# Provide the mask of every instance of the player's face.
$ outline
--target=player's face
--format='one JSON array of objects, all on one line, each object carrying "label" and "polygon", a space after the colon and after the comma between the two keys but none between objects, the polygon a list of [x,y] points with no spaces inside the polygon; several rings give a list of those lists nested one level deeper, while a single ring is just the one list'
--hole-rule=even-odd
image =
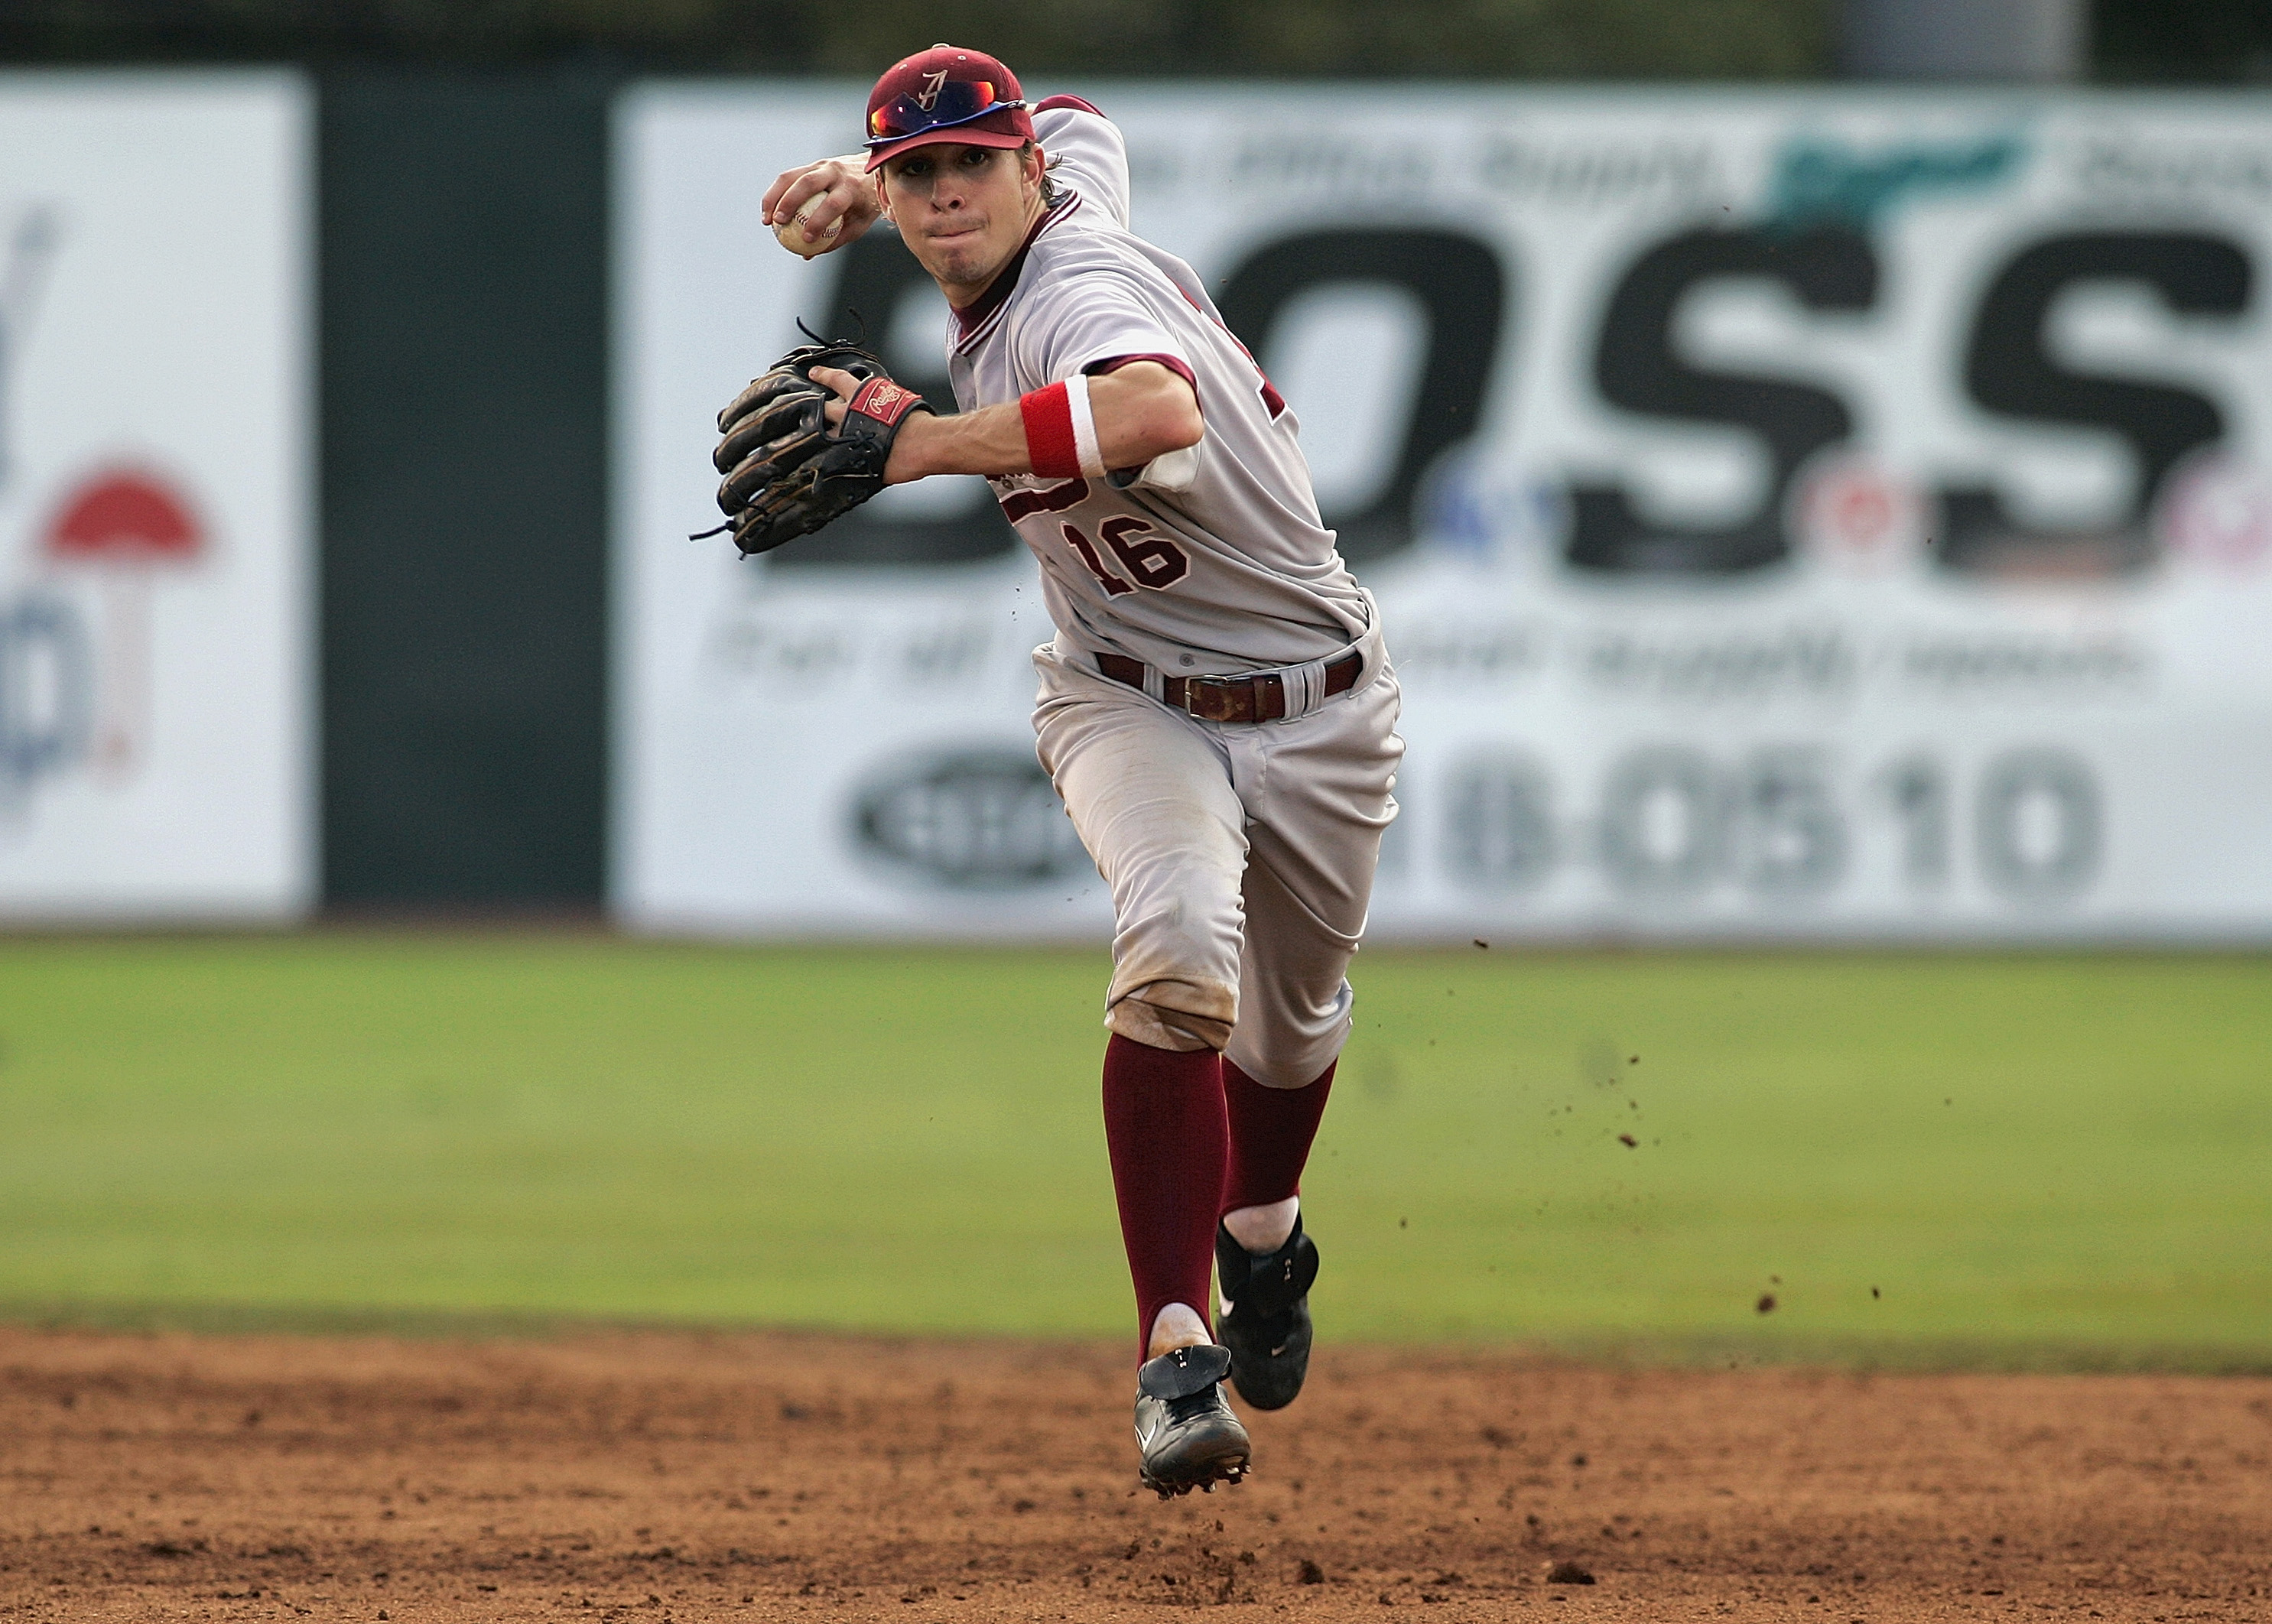
[{"label": "player's face", "polygon": [[958,306],[978,295],[1021,247],[1039,208],[1042,155],[1037,148],[1024,157],[1016,150],[940,143],[916,149],[885,164],[884,205],[910,250]]}]

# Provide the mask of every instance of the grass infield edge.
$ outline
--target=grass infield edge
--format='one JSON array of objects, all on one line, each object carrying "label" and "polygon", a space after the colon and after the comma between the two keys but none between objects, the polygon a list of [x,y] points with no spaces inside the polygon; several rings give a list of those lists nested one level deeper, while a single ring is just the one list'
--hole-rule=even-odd
[{"label": "grass infield edge", "polygon": [[[1365,1338],[1338,1339],[1341,1345],[1403,1350],[1421,1360],[1502,1359],[1514,1364],[1574,1364],[1612,1368],[1680,1370],[1812,1368],[1851,1374],[2169,1374],[2272,1377],[2272,1347],[2156,1345],[2031,1339],[1902,1339],[1799,1335],[1764,1338],[1598,1333],[1513,1338],[1471,1337],[1409,1343]],[[531,1342],[616,1336],[714,1337],[763,1337],[904,1346],[926,1341],[959,1348],[990,1339],[972,1334],[916,1332],[878,1328],[687,1318],[632,1318],[518,1310],[452,1309],[406,1307],[208,1302],[0,1300],[0,1326],[44,1332],[324,1338],[381,1337],[415,1341]],[[1103,1338],[1018,1337],[1020,1345],[1100,1345]]]}]

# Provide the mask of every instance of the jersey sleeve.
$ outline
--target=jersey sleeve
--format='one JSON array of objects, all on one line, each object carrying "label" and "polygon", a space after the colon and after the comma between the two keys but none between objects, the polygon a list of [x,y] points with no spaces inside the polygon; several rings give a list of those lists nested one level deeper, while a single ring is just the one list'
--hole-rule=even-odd
[{"label": "jersey sleeve", "polygon": [[1122,229],[1130,229],[1130,182],[1125,145],[1116,125],[1087,101],[1069,95],[1046,98],[1033,113],[1036,141],[1053,166],[1052,173],[1059,183],[1080,194],[1087,205],[1097,208]]},{"label": "jersey sleeve", "polygon": [[1077,374],[1110,372],[1118,364],[1140,359],[1156,361],[1192,381],[1195,374],[1185,344],[1155,309],[1144,288],[1132,279],[1103,267],[1087,267],[1082,274],[1067,279],[1049,302],[1046,320],[1022,324],[1020,369],[1044,384],[1062,381]]}]

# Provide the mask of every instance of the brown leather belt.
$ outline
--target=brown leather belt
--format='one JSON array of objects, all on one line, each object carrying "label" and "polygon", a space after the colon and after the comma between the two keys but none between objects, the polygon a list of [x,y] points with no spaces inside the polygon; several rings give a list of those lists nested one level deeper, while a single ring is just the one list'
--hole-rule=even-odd
[{"label": "brown leather belt", "polygon": [[[1162,697],[1167,704],[1202,719],[1217,722],[1247,723],[1282,719],[1286,714],[1285,683],[1278,674],[1267,673],[1248,676],[1163,677]],[[1363,667],[1362,652],[1350,652],[1326,665],[1324,693],[1332,697],[1353,687]],[[1102,652],[1096,657],[1098,670],[1109,678],[1140,690],[1145,687],[1145,667],[1140,661]]]}]

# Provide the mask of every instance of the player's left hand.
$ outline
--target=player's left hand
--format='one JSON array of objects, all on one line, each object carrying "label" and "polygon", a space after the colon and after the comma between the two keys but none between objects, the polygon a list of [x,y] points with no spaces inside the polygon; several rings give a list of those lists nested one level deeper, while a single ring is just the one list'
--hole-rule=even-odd
[{"label": "player's left hand", "polygon": [[[917,477],[920,458],[911,454],[923,436],[938,421],[934,415],[926,422],[912,413],[900,424],[884,473],[886,485],[907,482]],[[824,414],[832,429],[841,429],[851,401],[864,380],[852,372],[828,367],[816,367],[811,369],[812,380],[833,391],[836,398],[824,402]]]},{"label": "player's left hand", "polygon": [[834,392],[836,399],[825,402],[824,412],[826,420],[833,428],[841,425],[850,400],[862,380],[853,373],[841,369],[826,366],[814,366],[809,370],[811,381]]},{"label": "player's left hand", "polygon": [[763,552],[824,526],[884,489],[894,440],[906,421],[930,409],[920,396],[893,381],[879,358],[849,345],[814,345],[791,351],[719,414],[721,438],[713,464],[724,475],[716,497],[744,555]]}]

